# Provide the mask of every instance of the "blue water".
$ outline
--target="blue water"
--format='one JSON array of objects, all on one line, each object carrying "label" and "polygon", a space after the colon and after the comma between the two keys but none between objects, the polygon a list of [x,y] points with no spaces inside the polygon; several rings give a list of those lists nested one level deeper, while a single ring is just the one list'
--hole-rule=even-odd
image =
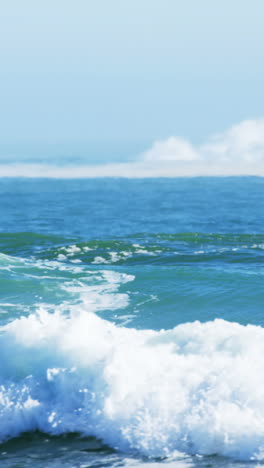
[{"label": "blue water", "polygon": [[156,179],[140,180],[110,179],[66,180],[0,178],[1,215],[0,232],[0,347],[1,357],[0,380],[0,451],[1,467],[40,467],[137,466],[145,465],[185,467],[194,466],[241,466],[264,463],[264,343],[263,288],[264,232],[263,227],[264,181],[261,177]]}]

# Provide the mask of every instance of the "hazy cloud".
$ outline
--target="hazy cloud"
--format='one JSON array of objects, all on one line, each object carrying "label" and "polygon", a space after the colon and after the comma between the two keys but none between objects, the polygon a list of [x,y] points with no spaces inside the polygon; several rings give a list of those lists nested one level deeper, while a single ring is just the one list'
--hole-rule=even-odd
[{"label": "hazy cloud", "polygon": [[160,161],[172,162],[175,161],[192,161],[200,159],[200,155],[190,142],[181,138],[172,136],[166,140],[154,142],[153,146],[149,150],[144,153],[143,157],[143,161],[155,162]]},{"label": "hazy cloud", "polygon": [[234,162],[238,161],[242,163],[255,163],[264,161],[264,119],[260,119],[258,120],[250,120],[244,121],[232,127],[227,131],[211,137],[208,142],[201,146],[199,150],[204,159],[213,158],[219,162],[225,161]]}]

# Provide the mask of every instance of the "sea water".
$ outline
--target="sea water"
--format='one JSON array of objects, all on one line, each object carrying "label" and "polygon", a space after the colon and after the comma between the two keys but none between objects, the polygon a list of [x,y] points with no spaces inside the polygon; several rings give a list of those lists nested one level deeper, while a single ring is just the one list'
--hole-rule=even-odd
[{"label": "sea water", "polygon": [[135,180],[115,179],[54,180],[44,179],[0,179],[0,467],[135,467],[158,468],[258,466],[264,462],[264,315],[263,307],[264,251],[263,207],[264,203],[264,179],[248,178],[206,178]]}]

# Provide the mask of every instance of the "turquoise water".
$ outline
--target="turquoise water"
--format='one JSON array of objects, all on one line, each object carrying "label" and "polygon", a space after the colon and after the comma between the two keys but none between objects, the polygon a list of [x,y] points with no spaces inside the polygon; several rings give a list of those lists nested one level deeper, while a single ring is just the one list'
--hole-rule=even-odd
[{"label": "turquoise water", "polygon": [[233,466],[258,465],[264,461],[264,353],[263,282],[264,238],[263,221],[264,179],[247,177],[243,178],[211,178],[136,180],[108,179],[86,180],[0,179],[1,213],[0,234],[0,347],[1,357],[0,380],[0,451],[1,467],[42,467],[139,466],[147,464],[157,468],[169,465],[177,467]]}]

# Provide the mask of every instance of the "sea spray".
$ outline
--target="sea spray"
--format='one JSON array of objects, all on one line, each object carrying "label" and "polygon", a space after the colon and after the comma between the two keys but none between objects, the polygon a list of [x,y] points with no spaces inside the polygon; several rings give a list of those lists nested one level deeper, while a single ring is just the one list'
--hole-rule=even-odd
[{"label": "sea spray", "polygon": [[97,437],[109,445],[122,451],[135,452],[152,457],[167,457],[179,452],[204,455],[217,454],[246,460],[263,458],[264,440],[264,371],[262,358],[264,351],[264,328],[253,326],[245,326],[220,320],[204,323],[196,322],[177,326],[172,330],[164,331],[138,330],[119,327],[93,314],[78,309],[69,317],[57,313],[51,314],[42,309],[38,314],[20,318],[1,328],[0,343],[1,360],[0,421],[1,441],[25,431],[38,430],[53,434],[76,432]]}]

